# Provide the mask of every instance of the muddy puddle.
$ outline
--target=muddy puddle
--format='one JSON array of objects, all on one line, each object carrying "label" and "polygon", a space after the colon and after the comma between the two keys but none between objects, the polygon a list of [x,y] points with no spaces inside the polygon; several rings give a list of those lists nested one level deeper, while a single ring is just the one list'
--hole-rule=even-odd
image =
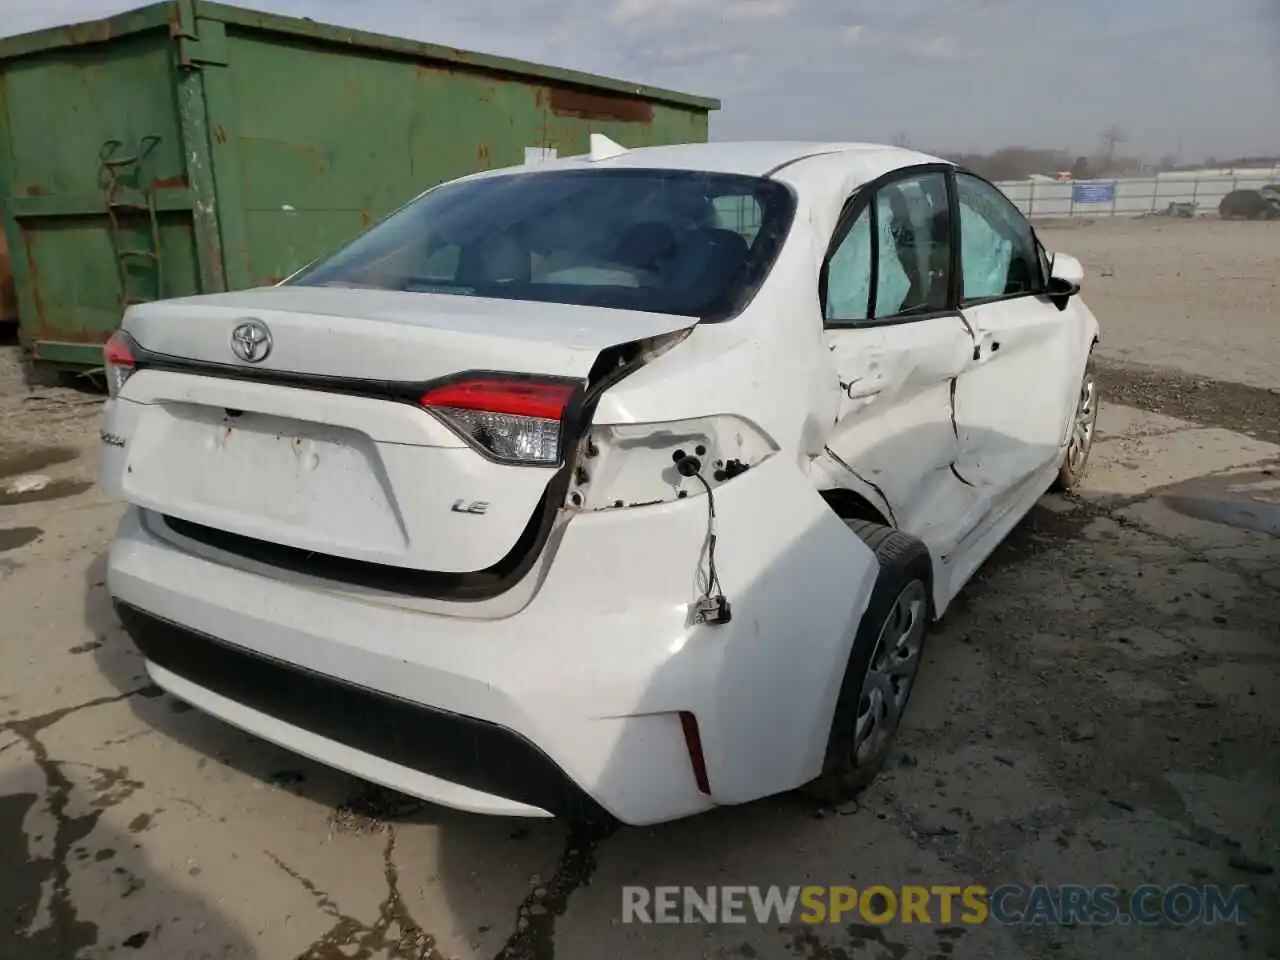
[{"label": "muddy puddle", "polygon": [[1165,495],[1158,499],[1167,507],[1185,516],[1249,531],[1280,537],[1280,503],[1215,496]]},{"label": "muddy puddle", "polygon": [[1155,492],[1157,499],[1167,507],[1186,516],[1254,532],[1280,536],[1280,469],[1270,466],[1255,470],[1245,469],[1195,479],[1163,488]]},{"label": "muddy puddle", "polygon": [[7,506],[64,499],[84,492],[94,486],[91,481],[55,480],[32,489],[22,489],[8,490],[0,487],[0,506]]},{"label": "muddy puddle", "polygon": [[0,479],[22,474],[33,473],[55,465],[71,462],[79,456],[78,451],[69,447],[50,447],[46,448],[30,448],[15,450],[0,450]]},{"label": "muddy puddle", "polygon": [[17,527],[13,528],[0,528],[0,552],[16,549],[34,541],[43,534],[43,529],[36,527]]}]

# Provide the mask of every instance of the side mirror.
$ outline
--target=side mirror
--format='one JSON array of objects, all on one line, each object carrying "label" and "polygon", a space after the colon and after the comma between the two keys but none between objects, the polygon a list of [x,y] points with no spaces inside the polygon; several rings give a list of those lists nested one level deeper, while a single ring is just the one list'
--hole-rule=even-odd
[{"label": "side mirror", "polygon": [[1077,258],[1064,253],[1054,253],[1050,260],[1050,276],[1046,293],[1051,301],[1061,310],[1065,310],[1070,298],[1077,295],[1080,291],[1084,276],[1083,266]]}]

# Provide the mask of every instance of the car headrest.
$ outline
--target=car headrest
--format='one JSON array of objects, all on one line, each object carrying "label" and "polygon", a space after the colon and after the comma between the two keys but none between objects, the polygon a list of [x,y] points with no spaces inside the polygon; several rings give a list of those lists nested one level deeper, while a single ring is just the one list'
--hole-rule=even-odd
[{"label": "car headrest", "polygon": [[675,231],[667,224],[657,221],[645,221],[637,224],[625,233],[615,249],[613,258],[621,263],[647,270],[654,269],[662,255],[672,252],[676,245]]},{"label": "car headrest", "polygon": [[529,253],[522,244],[509,234],[504,234],[487,243],[469,248],[459,269],[459,278],[465,282],[480,283],[492,283],[506,281],[526,282],[530,280],[531,268]]},{"label": "car headrest", "polygon": [[694,286],[701,286],[717,293],[730,278],[745,267],[750,249],[742,235],[732,230],[713,228],[701,228],[688,232],[682,239],[673,260],[669,283],[677,289],[687,289]]}]

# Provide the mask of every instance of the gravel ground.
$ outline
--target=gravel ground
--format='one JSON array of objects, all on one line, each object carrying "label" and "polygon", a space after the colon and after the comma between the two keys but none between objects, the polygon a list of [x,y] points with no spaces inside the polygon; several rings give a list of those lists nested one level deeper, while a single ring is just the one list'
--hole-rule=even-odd
[{"label": "gravel ground", "polygon": [[[13,365],[0,369],[0,476],[43,473],[49,485],[0,501],[0,845],[0,958],[18,960],[82,957],[529,960],[953,958],[1280,958],[1280,584],[1280,539],[1193,519],[1169,509],[1165,496],[1190,490],[1275,497],[1280,459],[1280,340],[1270,334],[1262,304],[1275,297],[1272,279],[1224,280],[1256,271],[1280,225],[1147,222],[1056,230],[1049,241],[1114,276],[1089,280],[1088,299],[1104,325],[1105,409],[1086,487],[1068,499],[1048,495],[974,580],[933,637],[895,760],[859,806],[826,812],[784,797],[652,829],[586,836],[558,825],[465,816],[372,788],[223,726],[158,692],[111,615],[103,589],[103,554],[119,510],[92,489],[97,403],[76,391],[23,392]],[[1246,923],[1196,927],[932,925],[622,925],[621,885],[691,884],[981,884],[1245,885]],[[1153,249],[1176,250],[1187,278],[1172,295]]]},{"label": "gravel ground", "polygon": [[1085,264],[1087,300],[1106,328],[1101,356],[1109,359],[1176,370],[1200,378],[1246,384],[1266,390],[1280,385],[1280,316],[1275,309],[1280,300],[1280,221],[1256,222],[1207,219],[1116,218],[1039,227],[1038,231],[1047,248],[1073,254]]}]

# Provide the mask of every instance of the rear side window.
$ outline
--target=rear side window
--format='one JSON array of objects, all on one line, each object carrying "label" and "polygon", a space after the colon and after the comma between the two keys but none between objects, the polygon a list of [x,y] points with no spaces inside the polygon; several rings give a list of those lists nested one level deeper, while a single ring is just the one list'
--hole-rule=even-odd
[{"label": "rear side window", "polygon": [[828,268],[825,318],[829,321],[849,323],[868,319],[868,309],[871,286],[872,240],[870,221],[871,214],[869,207],[862,212],[831,257]]},{"label": "rear side window", "polygon": [[412,202],[335,254],[300,273],[290,282],[304,286],[340,286],[590,305],[699,317],[725,316],[742,308],[766,275],[790,227],[796,205],[791,192],[778,182],[755,177],[665,170],[590,170],[519,173],[442,185]]},{"label": "rear side window", "polygon": [[825,320],[834,325],[855,325],[870,321],[905,320],[947,309],[951,271],[951,234],[946,175],[940,172],[928,172],[889,181],[878,188],[828,259],[825,278]]},{"label": "rear side window", "polygon": [[876,195],[876,215],[880,236],[876,319],[942,311],[948,307],[951,267],[951,234],[946,175],[940,172],[931,172],[887,183]]}]

